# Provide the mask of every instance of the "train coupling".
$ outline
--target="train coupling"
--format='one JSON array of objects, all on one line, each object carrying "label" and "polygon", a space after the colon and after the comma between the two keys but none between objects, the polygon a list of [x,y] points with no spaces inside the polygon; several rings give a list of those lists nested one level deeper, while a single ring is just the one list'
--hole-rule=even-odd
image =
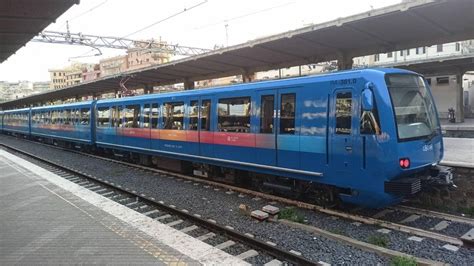
[{"label": "train coupling", "polygon": [[429,173],[430,173],[428,177],[425,181],[429,181],[427,182],[440,185],[446,185],[456,187],[456,186],[453,181],[453,168],[451,167],[437,165],[430,167]]},{"label": "train coupling", "polygon": [[401,195],[406,196],[415,194],[422,190],[423,187],[434,185],[446,186],[450,186],[457,187],[453,182],[453,169],[450,167],[435,165],[426,170],[413,176],[408,176],[391,180],[384,183],[384,188],[385,192],[397,195]]}]

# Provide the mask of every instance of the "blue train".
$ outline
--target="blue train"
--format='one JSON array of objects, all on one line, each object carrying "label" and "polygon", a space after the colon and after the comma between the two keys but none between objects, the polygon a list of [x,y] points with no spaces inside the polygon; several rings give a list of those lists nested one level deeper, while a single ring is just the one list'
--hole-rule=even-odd
[{"label": "blue train", "polygon": [[395,69],[364,69],[338,72],[322,75],[235,85],[225,87],[94,101],[7,111],[3,113],[2,128],[4,132],[25,134],[31,137],[127,157],[140,163],[191,173],[199,176],[252,185],[264,190],[279,193],[291,193],[312,198],[319,203],[331,203],[337,200],[369,207],[382,207],[400,202],[404,197],[415,194],[427,183],[450,184],[452,177],[450,170],[437,165],[443,157],[443,142],[436,108],[429,88],[422,76],[410,71]]}]

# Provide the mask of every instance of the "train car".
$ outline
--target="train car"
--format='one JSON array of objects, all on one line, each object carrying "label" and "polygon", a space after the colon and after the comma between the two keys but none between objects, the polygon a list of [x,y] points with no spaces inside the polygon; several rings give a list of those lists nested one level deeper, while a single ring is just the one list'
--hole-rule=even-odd
[{"label": "train car", "polygon": [[30,108],[22,108],[24,109],[8,110],[3,112],[3,118],[2,129],[4,133],[15,135],[20,135],[29,136],[30,132]]},{"label": "train car", "polygon": [[94,144],[94,128],[92,124],[94,103],[93,101],[88,101],[84,102],[50,106],[36,107],[31,109],[31,137],[52,141],[60,141],[69,143],[73,143],[77,145],[85,145],[90,146]]},{"label": "train car", "polygon": [[443,156],[443,145],[440,126],[435,105],[427,83],[422,76],[412,72],[396,69],[367,69],[337,72],[323,75],[235,85],[226,87],[132,97],[119,99],[99,100],[96,106],[96,145],[101,149],[139,156],[141,162],[152,162],[163,168],[170,165],[166,158],[171,158],[187,164],[185,168],[191,167],[197,175],[209,177],[218,176],[244,182],[250,179],[262,188],[272,190],[314,194],[319,201],[328,202],[338,198],[346,202],[371,207],[380,207],[396,203],[421,189],[421,184],[430,181],[449,183],[452,176],[449,170],[436,166]]}]

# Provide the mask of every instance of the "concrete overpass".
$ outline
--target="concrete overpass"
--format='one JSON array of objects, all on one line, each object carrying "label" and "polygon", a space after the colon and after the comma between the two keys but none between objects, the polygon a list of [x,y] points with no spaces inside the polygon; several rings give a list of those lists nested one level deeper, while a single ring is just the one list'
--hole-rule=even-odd
[{"label": "concrete overpass", "polygon": [[186,89],[193,89],[194,81],[242,74],[245,81],[251,81],[254,72],[326,61],[338,59],[338,69],[347,69],[352,67],[352,57],[373,54],[469,39],[474,39],[474,0],[415,0],[395,5],[291,31],[233,46],[203,54],[140,70],[127,72],[115,76],[105,77],[98,80],[1,104],[3,108],[41,104],[56,99],[76,98],[86,95],[95,95],[117,91],[121,82],[127,77],[126,87],[133,89],[143,88],[147,91],[153,86],[179,83],[184,82]]}]

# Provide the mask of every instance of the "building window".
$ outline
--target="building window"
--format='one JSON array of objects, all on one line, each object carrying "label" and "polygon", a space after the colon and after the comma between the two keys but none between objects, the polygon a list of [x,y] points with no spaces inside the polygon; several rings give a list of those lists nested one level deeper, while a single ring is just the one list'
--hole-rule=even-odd
[{"label": "building window", "polygon": [[260,124],[260,133],[274,133],[274,127],[273,123],[274,119],[274,96],[272,95],[265,95],[261,97]]},{"label": "building window", "polygon": [[460,43],[456,43],[455,45],[455,49],[456,51],[460,51]]},{"label": "building window", "polygon": [[377,62],[381,59],[380,58],[379,54],[375,54],[374,57],[374,61]]},{"label": "building window", "polygon": [[336,134],[347,134],[347,135],[351,134],[352,112],[352,92],[341,92],[337,93],[336,100]]},{"label": "building window", "polygon": [[436,80],[437,84],[440,85],[449,84],[449,77],[437,77]]},{"label": "building window", "polygon": [[437,52],[443,52],[443,44],[438,44],[437,47]]},{"label": "building window", "polygon": [[406,51],[406,55],[409,56],[410,54],[410,49],[407,49]]},{"label": "building window", "polygon": [[387,58],[392,58],[393,56],[393,52],[389,52],[388,54],[387,52]]},{"label": "building window", "polygon": [[239,97],[241,98],[236,98],[220,99],[218,105],[218,131],[223,132],[235,132],[250,133],[250,112],[251,104],[250,97]]},{"label": "building window", "polygon": [[403,56],[404,55],[404,51],[402,49],[400,52],[400,56]]},{"label": "building window", "polygon": [[163,113],[163,129],[183,130],[184,110],[184,102],[174,102],[172,103],[165,103],[163,107],[164,108]]},{"label": "building window", "polygon": [[425,54],[426,52],[426,47],[420,47],[416,48],[416,54]]},{"label": "building window", "polygon": [[281,95],[281,100],[280,125],[280,134],[295,134],[295,123],[296,101],[296,96],[293,92],[292,94],[285,94]]}]

